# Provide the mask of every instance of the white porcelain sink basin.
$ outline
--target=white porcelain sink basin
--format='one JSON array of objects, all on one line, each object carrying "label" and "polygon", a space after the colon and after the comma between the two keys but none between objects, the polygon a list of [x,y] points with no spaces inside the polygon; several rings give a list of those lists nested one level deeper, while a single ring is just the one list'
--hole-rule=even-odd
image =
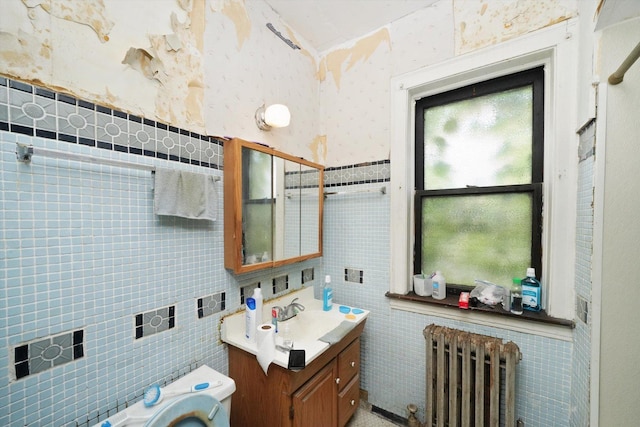
[{"label": "white porcelain sink basin", "polygon": [[[318,340],[329,332],[334,331],[344,320],[353,323],[353,327],[362,322],[368,317],[369,311],[361,310],[357,315],[351,314],[347,316],[345,313],[340,312],[340,306],[334,302],[332,310],[328,311],[322,311],[322,301],[314,298],[313,287],[308,287],[291,293],[276,299],[265,301],[263,312],[263,323],[270,323],[271,317],[271,307],[276,306],[283,307],[290,303],[294,298],[298,298],[298,302],[304,306],[306,310],[300,311],[293,319],[278,322],[278,332],[276,336],[276,344],[283,345],[283,336],[293,341],[293,349],[305,349],[305,362],[308,364],[329,348],[331,344]],[[226,343],[256,355],[258,351],[256,343],[249,340],[245,337],[245,319],[244,312],[238,312],[223,318],[221,328],[221,339]],[[288,364],[288,352],[275,351],[275,357],[272,362],[286,368]]]},{"label": "white porcelain sink basin", "polygon": [[295,317],[289,320],[279,322],[278,325],[279,334],[283,337],[287,337],[295,342],[295,344],[301,344],[304,342],[315,341],[334,329],[339,326],[341,322],[345,320],[344,315],[333,311],[327,311],[308,309],[303,310],[305,311],[300,311]]}]

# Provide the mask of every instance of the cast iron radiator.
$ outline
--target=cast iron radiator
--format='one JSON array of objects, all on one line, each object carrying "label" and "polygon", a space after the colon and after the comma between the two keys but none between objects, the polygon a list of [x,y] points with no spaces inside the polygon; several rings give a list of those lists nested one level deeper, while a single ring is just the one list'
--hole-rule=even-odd
[{"label": "cast iron radiator", "polygon": [[515,388],[516,366],[522,355],[514,342],[503,343],[502,339],[462,331],[432,324],[426,327],[423,332],[426,340],[426,406],[425,411],[427,427],[488,426],[515,426]]}]

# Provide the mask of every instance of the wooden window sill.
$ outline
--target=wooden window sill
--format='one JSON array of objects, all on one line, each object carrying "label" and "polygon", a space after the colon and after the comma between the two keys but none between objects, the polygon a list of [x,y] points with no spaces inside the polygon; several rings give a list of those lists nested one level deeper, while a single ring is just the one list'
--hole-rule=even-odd
[{"label": "wooden window sill", "polygon": [[537,322],[549,325],[559,326],[573,329],[575,326],[575,322],[569,320],[557,318],[547,315],[545,311],[536,312],[524,310],[522,314],[518,315],[505,311],[500,304],[494,307],[481,304],[475,307],[471,307],[471,301],[469,309],[462,309],[458,307],[458,303],[459,295],[448,293],[446,298],[441,300],[437,300],[431,297],[419,296],[412,291],[405,295],[388,292],[384,295],[389,299],[403,301],[435,306],[461,312],[470,312],[477,313],[482,316],[498,318],[511,318],[515,320]]}]

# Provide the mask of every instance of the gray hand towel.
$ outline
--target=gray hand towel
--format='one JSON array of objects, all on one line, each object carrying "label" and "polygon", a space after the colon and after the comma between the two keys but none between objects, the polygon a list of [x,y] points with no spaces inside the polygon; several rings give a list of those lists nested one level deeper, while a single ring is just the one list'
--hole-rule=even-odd
[{"label": "gray hand towel", "polygon": [[215,221],[217,213],[217,195],[215,183],[216,179],[213,175],[193,173],[184,171],[158,168],[155,173],[154,196],[154,213],[158,215],[176,216],[193,219],[205,219]]},{"label": "gray hand towel", "polygon": [[356,326],[356,322],[342,321],[338,326],[318,339],[321,341],[328,343],[332,345],[340,341],[345,336]]}]

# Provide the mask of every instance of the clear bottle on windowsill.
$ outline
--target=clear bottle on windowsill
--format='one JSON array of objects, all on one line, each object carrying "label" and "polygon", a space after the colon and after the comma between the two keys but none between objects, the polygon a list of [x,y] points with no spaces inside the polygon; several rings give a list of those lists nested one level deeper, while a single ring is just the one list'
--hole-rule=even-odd
[{"label": "clear bottle on windowsill", "polygon": [[523,314],[522,301],[522,289],[521,280],[518,278],[513,278],[513,282],[511,290],[511,313],[519,315]]}]

